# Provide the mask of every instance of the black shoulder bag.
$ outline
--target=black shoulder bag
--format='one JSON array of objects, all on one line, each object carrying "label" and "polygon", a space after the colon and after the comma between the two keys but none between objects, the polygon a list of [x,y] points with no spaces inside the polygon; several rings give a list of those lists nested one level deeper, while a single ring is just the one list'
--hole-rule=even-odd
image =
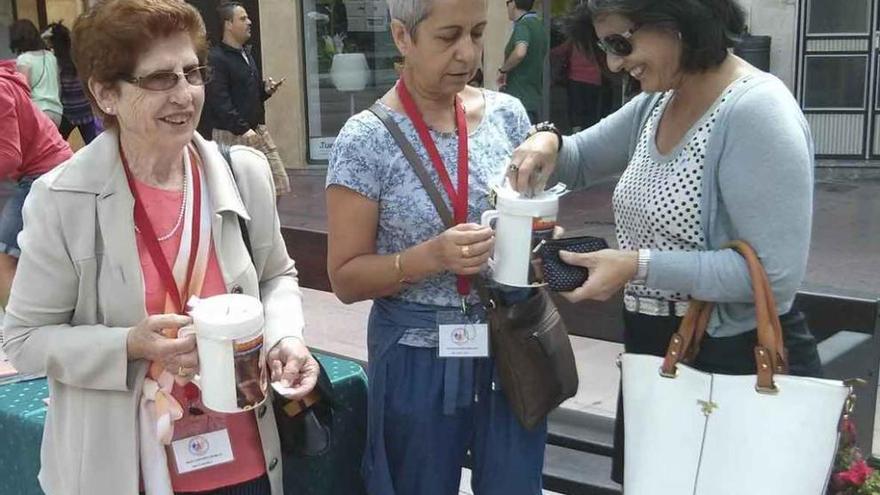
[{"label": "black shoulder bag", "polygon": [[[472,281],[489,315],[491,347],[502,389],[516,417],[525,428],[530,429],[539,424],[549,412],[577,392],[578,378],[574,356],[567,330],[554,304],[545,289],[539,289],[527,300],[509,305],[501,304],[502,299],[487,286],[481,277],[475,276]],[[387,128],[411,165],[447,228],[455,226],[453,217],[414,149],[399,127],[381,106],[373,105],[370,109]]]},{"label": "black shoulder bag", "polygon": [[[332,404],[332,383],[323,366],[319,361],[320,372],[316,387],[319,397],[316,401],[301,400],[296,401],[285,398],[270,388],[273,398],[272,402],[282,450],[286,454],[310,457],[320,456],[329,450],[331,442],[331,427],[333,423]],[[246,248],[253,264],[254,261],[252,246],[246,221],[238,215],[239,225]],[[218,149],[225,160],[234,179],[235,177],[229,145],[217,142]]]}]

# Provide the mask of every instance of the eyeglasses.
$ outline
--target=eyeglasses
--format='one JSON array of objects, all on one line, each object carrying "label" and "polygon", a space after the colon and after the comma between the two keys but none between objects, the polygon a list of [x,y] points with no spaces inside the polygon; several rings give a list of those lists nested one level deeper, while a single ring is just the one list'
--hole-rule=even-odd
[{"label": "eyeglasses", "polygon": [[607,54],[623,57],[630,55],[633,51],[633,46],[630,39],[636,31],[641,28],[641,25],[636,25],[623,33],[617,34],[612,34],[598,40],[596,45]]},{"label": "eyeglasses", "polygon": [[131,76],[120,78],[143,89],[153,91],[166,91],[176,86],[182,76],[190,85],[197,86],[201,86],[207,84],[211,78],[211,68],[208,66],[198,66],[187,69],[183,73],[171,71],[157,71],[144,76],[133,77]]}]

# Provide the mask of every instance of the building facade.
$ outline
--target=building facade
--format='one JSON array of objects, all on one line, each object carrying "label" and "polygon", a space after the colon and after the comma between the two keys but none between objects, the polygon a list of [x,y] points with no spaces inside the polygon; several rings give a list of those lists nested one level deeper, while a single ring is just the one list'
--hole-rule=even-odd
[{"label": "building facade", "polygon": [[[364,109],[391,87],[396,79],[395,64],[399,59],[390,34],[386,0],[247,0],[246,6],[259,21],[254,37],[265,75],[288,81],[267,104],[267,121],[289,169],[324,165],[335,138],[348,116]],[[813,129],[819,156],[835,158],[872,158],[880,155],[880,86],[878,0],[739,0],[747,13],[751,34],[771,36],[770,71],[784,81],[801,103]],[[7,24],[16,18],[29,18],[42,25],[61,18],[70,24],[90,0],[0,0],[0,22]],[[494,89],[496,71],[503,61],[503,50],[511,28],[504,1],[488,1],[489,26],[485,34],[484,74],[486,87]],[[579,0],[536,0],[535,10],[543,16],[547,30],[558,43],[557,21]],[[564,90],[553,87],[548,66],[544,117],[564,121],[564,109],[568,107]],[[219,0],[190,0],[209,17]],[[0,37],[0,57],[10,56],[4,30]],[[619,100],[619,90],[610,98]]]}]

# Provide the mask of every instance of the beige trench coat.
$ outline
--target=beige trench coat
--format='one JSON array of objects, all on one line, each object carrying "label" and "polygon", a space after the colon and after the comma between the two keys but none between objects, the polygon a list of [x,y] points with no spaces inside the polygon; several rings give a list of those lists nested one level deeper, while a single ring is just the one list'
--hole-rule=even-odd
[{"label": "beige trench coat", "polygon": [[[108,130],[66,162],[34,183],[24,208],[24,230],[19,239],[22,252],[4,324],[4,349],[15,368],[26,373],[45,373],[48,377],[51,399],[42,442],[40,484],[48,495],[137,495],[139,477],[137,408],[148,363],[143,360],[128,362],[126,350],[127,330],[145,318],[144,288],[133,223],[133,201],[119,156],[116,133]],[[194,139],[204,161],[204,178],[213,206],[212,234],[219,263],[228,291],[261,296],[265,307],[265,340],[267,350],[285,336],[301,336],[303,325],[301,298],[296,271],[281,237],[270,170],[264,155],[249,148],[235,147],[232,152],[238,189],[217,147],[196,135]],[[276,424],[270,407],[257,410],[256,414],[273,495],[282,495],[281,454]],[[251,262],[241,236],[238,215],[248,220],[256,270]]]}]

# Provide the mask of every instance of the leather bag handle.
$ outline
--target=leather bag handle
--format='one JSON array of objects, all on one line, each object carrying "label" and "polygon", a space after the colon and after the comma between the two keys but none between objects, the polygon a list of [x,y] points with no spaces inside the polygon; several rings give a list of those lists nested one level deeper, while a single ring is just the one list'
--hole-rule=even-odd
[{"label": "leather bag handle", "polygon": [[[746,241],[732,241],[728,246],[738,252],[746,260],[753,289],[756,314],[758,343],[754,349],[757,379],[756,390],[763,393],[775,393],[776,389],[773,379],[774,373],[787,374],[788,368],[781,323],[777,314],[775,300],[766,272],[753,248]],[[713,303],[693,300],[677,331],[672,337],[660,371],[664,377],[676,377],[676,367],[679,362],[689,362],[697,358],[701,341],[704,337],[714,307]]]}]

